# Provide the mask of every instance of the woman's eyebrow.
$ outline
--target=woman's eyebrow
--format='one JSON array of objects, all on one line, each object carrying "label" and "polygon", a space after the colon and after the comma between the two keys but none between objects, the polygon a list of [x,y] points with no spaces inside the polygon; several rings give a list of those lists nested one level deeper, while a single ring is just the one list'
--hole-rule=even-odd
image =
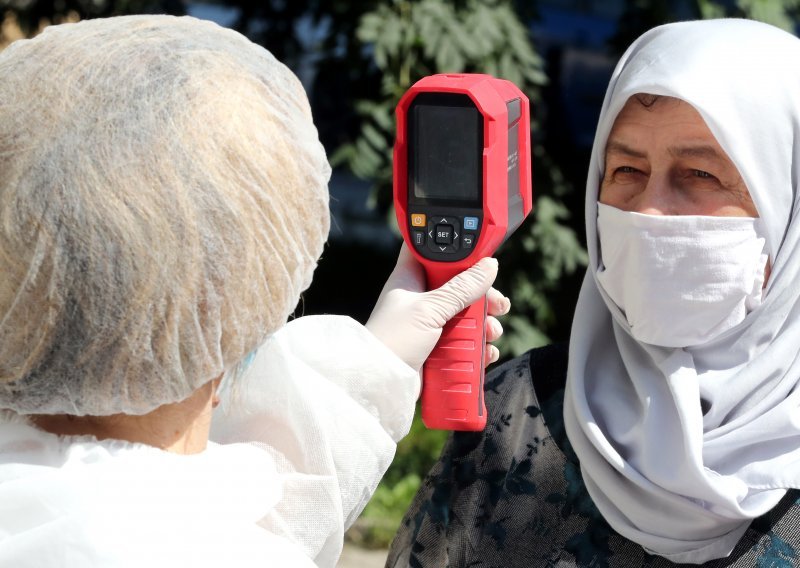
[{"label": "woman's eyebrow", "polygon": [[639,158],[646,158],[646,153],[635,149],[617,140],[610,140],[606,146],[606,155],[611,154],[622,154],[628,156]]},{"label": "woman's eyebrow", "polygon": [[711,159],[720,160],[726,160],[726,157],[716,148],[709,145],[702,144],[698,145],[675,146],[668,148],[669,153],[675,157],[679,157],[683,158],[690,157]]},{"label": "woman's eyebrow", "polygon": [[[726,157],[719,149],[707,144],[686,144],[688,145],[673,146],[668,148],[668,152],[673,156],[682,158],[691,157],[728,161]],[[615,154],[621,154],[627,156],[639,158],[647,158],[646,152],[635,149],[618,140],[610,140],[606,146],[606,155]]]}]

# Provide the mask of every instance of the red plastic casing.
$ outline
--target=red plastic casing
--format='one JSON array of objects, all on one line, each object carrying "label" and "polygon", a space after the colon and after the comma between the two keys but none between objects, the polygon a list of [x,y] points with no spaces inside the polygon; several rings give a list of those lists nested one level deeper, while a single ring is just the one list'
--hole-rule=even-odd
[{"label": "red plastic casing", "polygon": [[[532,209],[529,100],[513,83],[482,74],[442,74],[425,77],[413,85],[403,96],[396,107],[396,136],[394,148],[394,201],[399,228],[411,252],[424,267],[429,290],[437,288],[484,257],[491,256]],[[482,191],[482,218],[473,249],[466,258],[450,262],[436,261],[423,257],[411,243],[409,202],[408,113],[411,104],[420,93],[450,93],[468,95],[483,117]],[[439,341],[423,367],[422,418],[428,428],[476,431],[485,428],[487,415],[483,394],[485,341],[486,298],[474,303],[448,322]],[[519,117],[512,117],[516,126],[519,195],[509,196],[510,161],[513,151],[509,152],[509,101],[518,100]],[[509,212],[513,217],[515,225],[509,226]]]}]

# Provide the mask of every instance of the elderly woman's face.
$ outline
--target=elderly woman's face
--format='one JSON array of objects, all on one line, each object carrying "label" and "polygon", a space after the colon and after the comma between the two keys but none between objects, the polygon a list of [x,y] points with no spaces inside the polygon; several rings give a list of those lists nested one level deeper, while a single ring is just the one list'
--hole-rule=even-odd
[{"label": "elderly woman's face", "polygon": [[659,97],[648,107],[640,101],[650,102],[647,96],[640,97],[634,96],[629,99],[615,121],[606,146],[605,173],[601,183],[599,202],[622,210],[655,215],[697,215],[758,217],[757,211],[744,182],[735,167],[720,146],[697,111],[690,105],[682,100],[669,97]]}]

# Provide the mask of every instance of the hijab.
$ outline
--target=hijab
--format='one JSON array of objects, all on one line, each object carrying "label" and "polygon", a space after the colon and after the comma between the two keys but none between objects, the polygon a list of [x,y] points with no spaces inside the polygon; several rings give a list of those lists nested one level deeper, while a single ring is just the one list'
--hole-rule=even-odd
[{"label": "hijab", "polygon": [[[754,518],[774,507],[790,488],[800,488],[800,300],[800,228],[797,193],[800,170],[800,40],[780,29],[755,21],[728,19],[676,23],[658,27],[642,35],[623,55],[612,76],[602,108],[591,157],[586,194],[587,241],[590,263],[583,283],[572,328],[564,412],[568,436],[579,459],[587,490],[605,519],[621,535],[674,562],[700,563],[728,555]],[[597,284],[601,262],[597,236],[598,194],[604,171],[605,145],[616,117],[630,96],[640,93],[676,97],[694,106],[741,175],[759,213],[772,270],[761,302],[736,326],[708,342],[684,348],[659,347],[634,340],[624,314]]]}]

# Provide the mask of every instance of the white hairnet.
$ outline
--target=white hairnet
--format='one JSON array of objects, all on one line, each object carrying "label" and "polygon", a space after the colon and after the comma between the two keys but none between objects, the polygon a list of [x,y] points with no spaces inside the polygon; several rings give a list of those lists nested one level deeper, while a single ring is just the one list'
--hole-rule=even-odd
[{"label": "white hairnet", "polygon": [[163,16],[132,16],[53,26],[33,40],[17,41],[0,54],[0,386],[0,407],[23,413],[65,413],[78,415],[139,414],[188,397],[195,389],[232,367],[284,323],[310,279],[329,228],[327,181],[331,172],[312,120],[306,96],[297,78],[268,52],[234,32],[201,20]]}]

